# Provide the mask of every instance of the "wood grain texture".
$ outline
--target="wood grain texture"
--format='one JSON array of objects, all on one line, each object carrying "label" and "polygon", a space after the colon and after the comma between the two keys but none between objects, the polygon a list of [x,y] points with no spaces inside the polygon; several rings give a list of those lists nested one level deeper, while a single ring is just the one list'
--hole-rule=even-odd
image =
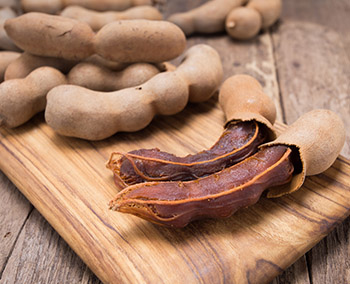
[{"label": "wood grain texture", "polygon": [[[350,9],[350,2],[345,0],[336,1],[324,0],[300,1],[284,0],[282,19],[272,34],[278,75],[286,122],[291,123],[301,114],[317,107],[332,109],[340,115],[348,130],[350,125],[350,40],[350,20],[348,16]],[[307,262],[310,274],[309,276],[312,283],[350,283],[349,267],[350,247],[349,243],[350,237],[349,229],[350,223],[349,217],[307,254]],[[347,140],[342,152],[345,157],[350,158],[350,132],[347,131]]]},{"label": "wood grain texture", "polygon": [[[177,139],[171,139],[184,134],[178,153],[182,155],[200,147],[196,142],[200,140],[212,145],[218,135],[210,135],[221,130],[223,118],[214,98],[206,104],[189,106],[185,111],[172,117],[162,118],[149,128],[131,135],[121,134],[105,141],[92,143],[81,140],[59,137],[38,117],[31,123],[14,130],[1,130],[0,150],[2,171],[13,180],[16,185],[101,280],[107,283],[154,282],[170,283],[187,281],[193,283],[220,281],[218,282],[256,283],[269,282],[313,246],[349,214],[350,199],[349,162],[343,158],[338,160],[332,168],[325,173],[307,180],[303,189],[290,196],[274,200],[262,198],[258,204],[239,212],[230,218],[222,220],[207,220],[195,222],[183,230],[175,230],[156,226],[135,217],[112,212],[107,209],[107,204],[116,192],[111,174],[104,166],[110,152],[115,149],[126,151],[137,147],[153,147],[155,143],[170,152],[178,146]],[[184,125],[182,120],[191,117]],[[169,131],[159,131],[162,126]],[[210,117],[210,123],[205,123]]]},{"label": "wood grain texture", "polygon": [[[34,209],[18,238],[16,246],[9,261],[6,266],[1,279],[1,283],[48,283],[52,284],[57,283],[67,283],[96,284],[101,283],[96,277],[85,265],[59,236],[47,223],[43,217]],[[40,274],[35,272],[41,267]],[[60,270],[56,269],[60,266]]]},{"label": "wood grain texture", "polygon": [[0,237],[1,241],[0,252],[0,280],[3,271],[12,252],[14,246],[16,242],[17,237],[21,230],[29,214],[33,207],[23,196],[18,190],[7,178],[3,173],[0,173],[0,194],[1,198],[0,215]]}]

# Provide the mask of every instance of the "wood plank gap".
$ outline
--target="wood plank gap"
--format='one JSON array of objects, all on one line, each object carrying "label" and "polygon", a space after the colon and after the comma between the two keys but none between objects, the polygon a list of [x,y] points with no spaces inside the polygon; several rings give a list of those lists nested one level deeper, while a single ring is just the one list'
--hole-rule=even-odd
[{"label": "wood plank gap", "polygon": [[1,268],[0,275],[0,280],[2,279],[3,273],[4,272],[8,262],[11,257],[18,240],[19,237],[30,216],[34,210],[34,206],[32,205],[31,204],[31,208],[22,225],[19,231],[8,255],[2,269]]},{"label": "wood plank gap", "polygon": [[312,250],[310,250],[310,251],[306,253],[306,255],[305,259],[307,267],[308,275],[309,280],[310,284],[313,284],[312,269],[311,270],[312,264],[312,259],[311,254],[312,256]]}]

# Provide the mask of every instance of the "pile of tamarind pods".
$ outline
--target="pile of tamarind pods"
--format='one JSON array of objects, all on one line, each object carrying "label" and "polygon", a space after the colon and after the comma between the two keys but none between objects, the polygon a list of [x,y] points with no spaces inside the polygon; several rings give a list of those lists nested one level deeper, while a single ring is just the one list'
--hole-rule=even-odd
[{"label": "pile of tamarind pods", "polygon": [[[38,112],[45,111],[45,121],[57,134],[91,140],[102,140],[122,131],[137,131],[147,126],[155,115],[172,115],[182,110],[188,102],[200,103],[207,100],[220,89],[219,102],[227,120],[223,134],[212,147],[197,154],[180,157],[156,149],[138,149],[127,153],[113,152],[106,166],[112,170],[116,186],[121,190],[109,205],[111,209],[135,215],[157,224],[182,227],[197,219],[228,217],[239,209],[256,203],[266,189],[268,197],[276,197],[298,190],[302,185],[306,176],[320,173],[330,167],[340,152],[345,140],[345,128],[339,117],[329,110],[316,110],[302,116],[277,137],[273,126],[276,116],[275,106],[255,79],[247,75],[231,76],[222,85],[223,71],[220,57],[214,48],[204,44],[196,45],[186,50],[186,37],[194,33],[214,33],[226,31],[233,39],[250,39],[276,22],[281,14],[281,0],[212,0],[192,10],[172,15],[165,21],[158,10],[151,6],[152,0],[84,0],[21,0],[21,10],[15,5],[16,1],[8,0],[8,7],[0,9],[0,50],[0,73],[0,98],[0,126],[11,128],[19,126],[31,119]],[[178,67],[168,62],[180,56],[184,58]]]}]

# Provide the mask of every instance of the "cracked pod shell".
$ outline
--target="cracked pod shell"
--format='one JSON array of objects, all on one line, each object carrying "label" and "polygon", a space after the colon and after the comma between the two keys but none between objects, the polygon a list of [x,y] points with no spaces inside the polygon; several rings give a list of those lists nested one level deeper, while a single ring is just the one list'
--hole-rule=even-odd
[{"label": "cracked pod shell", "polygon": [[260,146],[265,147],[273,145],[284,145],[291,146],[297,154],[301,164],[301,172],[293,176],[291,182],[284,186],[273,188],[269,190],[267,196],[270,198],[278,197],[290,193],[299,189],[304,182],[306,176],[315,175],[327,170],[334,162],[338,156],[345,142],[345,127],[339,116],[330,110],[318,109],[309,112],[303,115],[286,129],[277,139],[273,141]]},{"label": "cracked pod shell", "polygon": [[254,78],[248,75],[241,74],[232,76],[225,80],[220,89],[219,98],[219,103],[225,115],[226,119],[225,125],[232,121],[252,121],[254,120],[261,123],[267,127],[269,139],[273,141],[276,137],[275,131],[273,125],[276,119],[276,109],[272,100],[268,95],[264,93],[261,84]]}]

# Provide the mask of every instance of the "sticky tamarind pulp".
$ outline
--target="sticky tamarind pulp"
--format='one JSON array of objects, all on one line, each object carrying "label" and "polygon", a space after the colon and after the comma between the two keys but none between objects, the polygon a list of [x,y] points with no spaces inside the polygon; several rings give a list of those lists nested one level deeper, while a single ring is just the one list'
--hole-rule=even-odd
[{"label": "sticky tamarind pulp", "polygon": [[[106,166],[114,172],[114,179],[117,187],[123,188],[129,185],[147,181],[152,181],[169,180],[175,181],[180,180],[184,181],[191,180],[214,173],[232,165],[242,160],[257,151],[257,147],[265,141],[267,136],[264,128],[255,121],[249,121],[247,122],[238,122],[229,124],[217,142],[208,150],[202,151],[194,155],[188,155],[184,157],[178,157],[172,154],[155,149],[141,149],[132,151],[124,154],[116,152],[112,154]],[[119,159],[114,157],[122,155]]]},{"label": "sticky tamarind pulp", "polygon": [[265,189],[271,187],[286,184],[291,180],[294,168],[290,158],[292,151],[288,146],[277,145],[270,147],[264,147],[255,154],[237,164],[211,175],[191,181],[149,182],[130,186],[121,191],[110,203],[110,209],[125,213],[132,214],[157,224],[179,227],[184,227],[191,221],[202,218],[220,218],[229,216],[239,209],[256,203]]}]

